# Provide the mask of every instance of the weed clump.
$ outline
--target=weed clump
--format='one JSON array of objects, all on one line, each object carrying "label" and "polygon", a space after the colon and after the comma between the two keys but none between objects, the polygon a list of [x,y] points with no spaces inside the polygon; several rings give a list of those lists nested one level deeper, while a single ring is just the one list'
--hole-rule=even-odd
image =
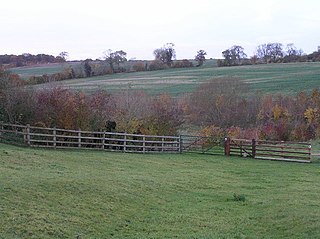
[{"label": "weed clump", "polygon": [[240,194],[238,194],[234,193],[233,196],[233,201],[238,201],[245,202],[245,200],[246,200],[244,195]]}]

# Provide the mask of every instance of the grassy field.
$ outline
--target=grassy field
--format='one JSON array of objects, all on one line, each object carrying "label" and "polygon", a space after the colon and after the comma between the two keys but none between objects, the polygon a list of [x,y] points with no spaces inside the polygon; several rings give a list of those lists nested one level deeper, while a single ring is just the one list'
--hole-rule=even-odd
[{"label": "grassy field", "polygon": [[156,94],[166,92],[174,95],[178,95],[182,93],[191,92],[201,83],[205,82],[213,78],[228,76],[238,77],[250,85],[252,92],[273,93],[295,94],[302,90],[307,92],[314,88],[319,87],[320,77],[320,63],[293,63],[289,64],[276,64],[230,67],[200,67],[176,69],[170,69],[166,70],[118,74],[70,80],[57,83],[69,88],[89,92],[99,89],[104,89],[112,92],[131,89],[142,89],[152,94]]},{"label": "grassy field", "polygon": [[[258,65],[234,67],[216,67],[216,60],[208,60],[203,67],[185,68],[143,72],[125,73],[77,79],[69,80],[56,83],[68,88],[78,90],[82,90],[88,92],[92,92],[100,89],[104,89],[111,92],[122,91],[132,89],[145,90],[152,94],[157,94],[165,92],[174,95],[178,95],[182,93],[192,92],[199,84],[207,81],[213,78],[229,76],[238,77],[243,81],[249,84],[254,94],[258,91],[262,93],[273,93],[295,94],[302,90],[307,92],[314,88],[319,87],[320,75],[320,63],[299,63]],[[60,72],[69,65],[67,64],[51,64],[32,67],[24,67],[10,69],[14,73],[19,74],[22,78],[26,79],[31,76],[35,75],[50,74]],[[78,63],[71,63],[76,66]],[[45,85],[38,85],[42,88]]]},{"label": "grassy field", "polygon": [[11,68],[10,71],[15,74],[17,74],[23,79],[27,79],[31,76],[40,76],[46,74],[52,74],[61,72],[67,67],[71,64],[69,63],[52,63],[50,64],[45,64],[33,66],[19,67],[15,68]]},{"label": "grassy field", "polygon": [[[84,151],[65,151],[24,148],[0,144],[0,238],[77,238],[159,238],[320,238],[320,163],[304,164],[288,163],[192,154],[176,154],[146,155]],[[240,196],[235,201],[234,193]]]}]

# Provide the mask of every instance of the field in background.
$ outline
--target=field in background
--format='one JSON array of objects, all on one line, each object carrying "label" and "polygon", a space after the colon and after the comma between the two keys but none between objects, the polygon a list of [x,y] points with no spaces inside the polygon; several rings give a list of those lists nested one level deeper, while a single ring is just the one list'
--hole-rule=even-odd
[{"label": "field in background", "polygon": [[44,64],[33,66],[27,66],[23,67],[11,68],[10,71],[15,74],[17,74],[23,79],[27,79],[32,76],[40,76],[46,74],[52,74],[62,72],[64,69],[70,65],[70,63],[52,63],[50,64]]},{"label": "field in background", "polygon": [[44,150],[18,147],[0,144],[0,238],[77,238],[167,238],[317,238],[320,234],[320,203],[319,199],[320,189],[319,160],[311,164],[302,164],[266,161],[218,156],[199,155],[195,154],[150,155],[79,151]]},{"label": "field in background", "polygon": [[249,84],[253,92],[260,91],[263,93],[273,93],[295,94],[302,90],[307,91],[319,87],[320,73],[320,63],[295,63],[293,64],[275,64],[233,67],[192,68],[178,69],[170,69],[166,70],[132,73],[126,73],[65,81],[61,83],[63,86],[78,90],[89,91],[94,91],[98,89],[104,89],[110,91],[115,91],[131,89],[142,89],[152,94],[156,94],[166,92],[175,95],[188,92],[192,92],[198,85],[211,79],[217,77],[231,76],[240,78]]},{"label": "field in background", "polygon": [[[165,92],[174,95],[191,92],[200,84],[213,78],[229,76],[238,77],[250,85],[253,93],[258,92],[276,94],[276,93],[295,94],[301,91],[309,92],[311,89],[319,87],[320,75],[320,63],[300,63],[278,64],[256,65],[233,67],[216,67],[215,60],[210,60],[202,67],[188,68],[129,73],[124,73],[86,78],[69,80],[55,83],[72,89],[90,92],[102,89],[112,92],[135,89],[138,90],[144,90],[152,94],[164,93]],[[47,74],[56,72],[62,69],[59,65],[29,68],[16,68],[11,71],[18,73],[24,76],[35,74],[40,74],[42,71]],[[43,87],[47,85],[38,85],[37,87]]]}]

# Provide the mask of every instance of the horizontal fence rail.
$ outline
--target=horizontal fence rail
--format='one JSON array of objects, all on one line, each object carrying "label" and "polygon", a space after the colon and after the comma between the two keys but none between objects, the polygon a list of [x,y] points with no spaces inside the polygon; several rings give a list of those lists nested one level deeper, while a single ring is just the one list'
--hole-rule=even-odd
[{"label": "horizontal fence rail", "polygon": [[145,135],[108,132],[96,132],[76,130],[69,130],[54,128],[44,128],[38,127],[7,124],[0,124],[0,139],[3,141],[18,144],[25,144],[33,147],[54,148],[75,148],[98,149],[110,151],[137,152],[145,153],[148,152],[181,152],[180,136],[165,136]]}]

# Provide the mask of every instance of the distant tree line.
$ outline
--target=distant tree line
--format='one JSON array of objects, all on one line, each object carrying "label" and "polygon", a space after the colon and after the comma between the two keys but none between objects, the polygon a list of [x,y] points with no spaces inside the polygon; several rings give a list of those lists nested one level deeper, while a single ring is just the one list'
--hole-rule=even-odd
[{"label": "distant tree line", "polygon": [[[104,52],[102,58],[94,60],[88,59],[82,61],[78,64],[66,64],[63,70],[57,73],[30,76],[23,84],[39,84],[51,82],[60,81],[77,78],[81,78],[111,74],[125,72],[150,71],[171,68],[182,68],[193,67],[194,63],[191,61],[186,59],[180,60],[176,60],[176,53],[173,43],[167,43],[162,47],[154,50],[155,59],[152,61],[132,60],[128,61],[126,52],[122,50],[118,50],[114,51],[110,49]],[[34,55],[28,53],[20,55],[4,55],[0,56],[0,66],[7,69],[13,67],[28,66],[40,64],[55,63],[62,63],[67,61],[68,56],[68,52],[63,51],[59,55],[55,57],[51,55],[42,54]],[[202,66],[206,59],[204,55],[208,54],[203,50],[199,50],[194,60],[197,62],[197,66]],[[16,79],[20,77],[15,74]]]},{"label": "distant tree line", "polygon": [[66,55],[61,53],[67,53],[65,52],[61,52],[59,56],[55,56],[44,54],[40,54],[34,55],[27,53],[20,55],[0,55],[0,65],[6,66],[9,67],[19,67],[33,65],[40,64],[55,63],[59,63],[64,62],[66,61],[65,56],[66,58]]},{"label": "distant tree line", "polygon": [[[153,52],[155,59],[148,63],[141,63],[144,61],[138,61],[129,69],[125,66],[127,53],[122,50],[113,51],[110,49],[104,52],[103,55],[102,60],[98,59],[94,61],[90,59],[85,60],[83,65],[84,69],[83,77],[105,74],[133,71],[160,70],[170,68],[174,68],[193,67],[194,65],[191,60],[186,59],[180,60],[176,60],[176,52],[173,43],[167,43],[162,47],[155,49]],[[320,45],[317,50],[310,54],[305,54],[302,49],[299,49],[292,43],[285,45],[275,42],[277,43],[266,43],[258,46],[253,56],[249,57],[244,51],[243,47],[239,45],[235,45],[227,49],[222,52],[223,59],[219,59],[217,62],[218,66],[233,66],[257,64],[278,63],[303,62],[313,62],[320,61]],[[43,54],[34,55],[27,53],[20,55],[0,55],[0,66],[6,66],[7,68],[49,63],[57,63],[66,62],[69,53],[64,51],[55,57],[51,55]],[[201,66],[206,60],[205,56],[208,54],[203,50],[199,50],[193,61],[197,61],[197,66]],[[105,63],[109,66],[108,70],[103,64],[97,65],[97,63],[101,63]],[[91,68],[94,63],[95,64],[96,72]],[[103,69],[96,70],[100,67],[104,68]]]},{"label": "distant tree line", "polygon": [[216,79],[202,84],[193,92],[178,98],[165,94],[151,96],[142,91],[132,91],[125,90],[119,93],[111,94],[105,91],[98,91],[87,94],[57,87],[34,90],[22,86],[25,83],[16,76],[4,71],[0,71],[0,121],[12,123],[37,125],[47,127],[55,127],[71,129],[78,129],[98,131],[103,130],[110,130],[109,126],[113,125],[112,130],[120,132],[165,135],[176,135],[183,125],[188,125],[193,128],[200,128],[199,133],[205,136],[217,136],[222,137],[226,136],[246,138],[250,139],[254,138],[274,140],[295,140],[299,141],[320,138],[320,89],[315,89],[309,94],[302,92],[294,96],[276,95],[278,96],[254,94],[248,97],[249,85],[236,78],[227,77]]},{"label": "distant tree line", "polygon": [[293,43],[288,44],[284,47],[282,43],[268,43],[266,44],[262,44],[257,47],[255,53],[252,57],[248,58],[242,46],[235,45],[226,50],[222,52],[223,59],[218,59],[218,66],[232,66],[247,65],[256,64],[279,63],[302,62],[313,62],[320,61],[320,49],[318,46],[318,50],[310,54],[305,54],[302,49],[297,49]]},{"label": "distant tree line", "polygon": [[[203,50],[199,50],[192,61],[186,59],[180,60],[176,60],[176,51],[173,43],[168,43],[154,50],[153,53],[155,58],[151,61],[127,60],[127,53],[122,50],[118,50],[114,51],[110,49],[104,52],[102,58],[94,60],[88,59],[80,62],[80,64],[69,64],[59,73],[39,75],[30,77],[26,80],[26,84],[38,84],[56,81],[60,81],[70,79],[97,76],[125,72],[149,71],[166,69],[171,68],[185,68],[197,66],[202,66],[206,60],[207,53]],[[250,57],[246,54],[242,46],[235,45],[221,52],[224,59],[217,60],[217,66],[234,66],[258,64],[299,62],[310,62],[320,61],[320,48],[316,51],[307,55],[300,49],[296,48],[293,43],[289,44],[285,47],[280,43],[270,43],[266,44],[262,44],[257,47],[254,55]],[[61,52],[58,57],[42,54],[35,55],[27,54],[23,54],[19,56],[11,55],[0,56],[0,64],[7,67],[59,62],[66,62],[68,56],[68,52]]]},{"label": "distant tree line", "polygon": [[[127,60],[127,53],[122,50],[113,51],[110,49],[104,52],[102,58],[94,60],[89,59],[73,64],[69,64],[67,63],[62,71],[57,73],[32,76],[25,80],[25,84],[39,84],[51,82],[60,81],[71,79],[105,75],[110,74],[126,72],[150,71],[171,68],[180,68],[193,67],[194,65],[192,61],[186,59],[180,60],[175,60],[175,51],[173,43],[168,43],[161,48],[154,50],[155,60],[151,61],[133,60]],[[197,66],[201,66],[204,62],[206,53],[203,49],[197,52],[195,59]],[[61,52],[57,58],[59,62],[65,62],[68,56],[68,52]],[[37,65],[42,62],[37,61]],[[31,64],[32,60],[27,64]]]}]

